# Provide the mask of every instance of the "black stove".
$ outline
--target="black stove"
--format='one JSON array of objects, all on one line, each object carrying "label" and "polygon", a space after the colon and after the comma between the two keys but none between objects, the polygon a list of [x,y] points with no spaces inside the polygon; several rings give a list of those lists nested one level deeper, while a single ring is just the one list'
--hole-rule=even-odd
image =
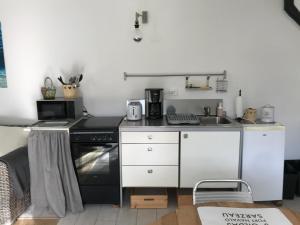
[{"label": "black stove", "polygon": [[89,118],[85,118],[70,128],[70,134],[71,150],[74,167],[76,172],[82,199],[84,203],[103,204],[120,204],[120,178],[119,155],[119,132],[118,127],[121,122],[123,117],[91,117]]},{"label": "black stove", "polygon": [[71,129],[71,131],[75,131],[77,132],[82,131],[86,132],[91,131],[118,131],[119,124],[121,123],[123,117],[88,117],[90,118],[85,118],[80,121],[74,125]]},{"label": "black stove", "polygon": [[71,142],[99,142],[106,143],[111,142],[118,143],[119,137],[118,127],[121,122],[123,118],[124,117],[92,117],[88,118],[85,118],[80,121],[72,127],[70,129],[70,136]]}]

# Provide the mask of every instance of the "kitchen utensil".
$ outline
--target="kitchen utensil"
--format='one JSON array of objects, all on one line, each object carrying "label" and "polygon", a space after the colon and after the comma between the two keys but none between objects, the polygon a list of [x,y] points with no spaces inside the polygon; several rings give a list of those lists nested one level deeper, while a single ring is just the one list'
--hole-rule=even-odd
[{"label": "kitchen utensil", "polygon": [[76,80],[76,76],[73,76],[69,78],[69,84],[74,84]]},{"label": "kitchen utensil", "polygon": [[79,76],[76,76],[75,83],[76,87],[79,87]]},{"label": "kitchen utensil", "polygon": [[257,122],[256,121],[256,109],[252,108],[248,108],[248,110],[247,108],[243,116],[243,119],[253,123]]},{"label": "kitchen utensil", "polygon": [[62,77],[61,76],[57,78],[60,82],[62,85],[66,85],[66,83],[64,82]]},{"label": "kitchen utensil", "polygon": [[128,105],[127,108],[127,120],[134,120],[132,121],[141,120],[142,118],[142,104],[138,101],[131,100]]},{"label": "kitchen utensil", "polygon": [[273,106],[269,104],[265,105],[261,108],[261,121],[264,122],[269,123],[273,123],[274,121],[274,112],[275,110],[274,106]]},{"label": "kitchen utensil", "polygon": [[81,82],[83,78],[83,77],[82,73],[79,77],[79,82]]},{"label": "kitchen utensil", "polygon": [[46,77],[44,80],[44,87],[41,88],[41,91],[44,99],[46,100],[55,99],[56,89],[53,84],[53,82],[51,78],[50,77]]},{"label": "kitchen utensil", "polygon": [[78,77],[77,75],[76,78],[75,83],[78,88],[80,85],[81,80],[82,82],[83,76],[81,73]]}]

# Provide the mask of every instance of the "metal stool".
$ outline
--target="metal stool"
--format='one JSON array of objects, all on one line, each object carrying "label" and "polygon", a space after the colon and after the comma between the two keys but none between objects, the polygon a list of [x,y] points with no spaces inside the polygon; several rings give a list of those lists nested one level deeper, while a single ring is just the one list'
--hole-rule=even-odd
[{"label": "metal stool", "polygon": [[[245,181],[237,179],[238,180],[230,180],[225,179],[221,180],[201,180],[195,184],[194,188],[193,189],[193,205],[201,203],[216,201],[220,202],[221,201],[241,202],[248,203],[253,203],[252,192],[250,185]],[[207,183],[211,184],[222,183],[232,183],[238,185],[242,185],[238,188],[237,192],[236,190],[230,191],[198,191],[198,190],[203,184],[207,184]],[[240,190],[243,184],[247,189],[247,191],[240,191]],[[217,189],[219,188],[220,189],[222,187],[218,187]]]}]

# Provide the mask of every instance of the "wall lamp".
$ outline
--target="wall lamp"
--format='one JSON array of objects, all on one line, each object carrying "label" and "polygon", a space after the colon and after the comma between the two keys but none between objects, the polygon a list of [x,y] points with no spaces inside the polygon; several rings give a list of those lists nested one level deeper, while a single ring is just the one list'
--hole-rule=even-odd
[{"label": "wall lamp", "polygon": [[136,42],[140,42],[143,38],[142,33],[140,29],[140,25],[139,18],[141,17],[142,21],[141,19],[142,24],[147,24],[148,22],[148,11],[143,11],[140,13],[136,12],[135,17],[134,29],[134,33],[133,40]]}]

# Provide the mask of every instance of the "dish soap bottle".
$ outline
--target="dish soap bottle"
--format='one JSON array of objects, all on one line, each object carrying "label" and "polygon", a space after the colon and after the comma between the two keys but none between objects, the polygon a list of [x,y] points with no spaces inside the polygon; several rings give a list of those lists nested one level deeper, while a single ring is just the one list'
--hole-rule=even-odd
[{"label": "dish soap bottle", "polygon": [[235,109],[236,117],[237,119],[241,119],[243,116],[243,102],[242,97],[241,90],[239,90],[239,96],[236,97],[235,105]]},{"label": "dish soap bottle", "polygon": [[222,102],[220,102],[218,103],[217,112],[217,117],[223,117],[223,106]]}]

